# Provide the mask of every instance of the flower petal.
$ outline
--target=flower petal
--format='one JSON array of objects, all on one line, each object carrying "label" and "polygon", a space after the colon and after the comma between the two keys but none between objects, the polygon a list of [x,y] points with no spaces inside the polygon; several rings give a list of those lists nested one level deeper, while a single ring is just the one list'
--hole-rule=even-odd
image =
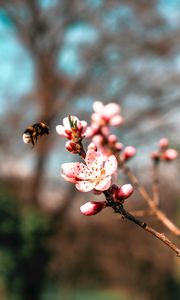
[{"label": "flower petal", "polygon": [[96,190],[103,191],[109,189],[109,188],[111,185],[111,176],[107,176],[107,177],[103,179],[103,180],[99,182],[100,183],[96,185],[95,188]]},{"label": "flower petal", "polygon": [[98,126],[101,125],[102,119],[101,115],[97,113],[93,113],[91,116],[92,122],[96,123]]},{"label": "flower petal", "polygon": [[120,110],[120,106],[118,104],[114,103],[110,103],[106,105],[105,104],[103,115],[106,117],[110,118],[115,115],[118,114],[119,114]]},{"label": "flower petal", "polygon": [[120,115],[116,115],[114,116],[110,119],[109,124],[112,126],[116,126],[120,125],[124,123],[124,118]]},{"label": "flower petal", "polygon": [[115,156],[113,155],[111,155],[105,163],[104,170],[105,168],[106,174],[107,175],[112,175],[117,169],[117,160]]},{"label": "flower petal", "polygon": [[99,101],[95,101],[93,104],[93,108],[96,113],[101,115],[104,109],[104,107],[103,103]]},{"label": "flower petal", "polygon": [[64,126],[60,125],[57,125],[56,128],[56,130],[59,135],[67,137],[67,134],[66,134]]},{"label": "flower petal", "polygon": [[83,121],[77,120],[77,127],[78,129],[82,127],[83,127],[83,132],[85,132],[87,128],[87,122],[82,120]]},{"label": "flower petal", "polygon": [[70,123],[69,122],[69,118],[67,117],[63,119],[63,124],[66,130],[67,129],[71,129]]},{"label": "flower petal", "polygon": [[61,169],[62,167],[63,175],[64,175],[71,178],[75,178],[86,179],[89,173],[89,171],[87,167],[82,163],[77,162],[73,163],[66,163],[62,164]]},{"label": "flower petal", "polygon": [[98,172],[99,172],[102,167],[103,162],[101,153],[99,152],[97,152],[91,149],[92,150],[88,150],[86,156],[85,161],[87,165],[88,169],[94,172],[94,174]]},{"label": "flower petal", "polygon": [[76,183],[77,182],[75,177],[71,177],[73,178],[69,177],[65,176],[67,175],[62,174],[61,175],[64,179],[65,180],[72,183]]},{"label": "flower petal", "polygon": [[84,192],[88,192],[94,189],[95,185],[95,182],[85,181],[80,181],[76,183],[76,187],[79,191]]}]

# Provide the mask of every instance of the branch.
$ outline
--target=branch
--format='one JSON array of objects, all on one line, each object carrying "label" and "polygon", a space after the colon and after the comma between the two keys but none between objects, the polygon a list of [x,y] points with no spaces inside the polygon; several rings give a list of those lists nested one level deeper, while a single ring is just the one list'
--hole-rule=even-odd
[{"label": "branch", "polygon": [[151,209],[153,213],[159,221],[165,225],[169,230],[175,234],[175,235],[180,236],[180,229],[175,226],[172,221],[170,221],[164,213],[159,209],[157,207],[154,201],[153,200],[142,185],[139,182],[137,178],[130,169],[131,168],[127,167],[124,163],[123,166],[121,163],[120,167],[121,166],[125,174],[127,174],[129,178],[134,185],[138,190],[144,200]]},{"label": "branch", "polygon": [[153,227],[148,226],[145,222],[141,221],[124,209],[122,204],[118,204],[118,203],[113,201],[112,197],[108,191],[104,191],[104,194],[109,205],[115,212],[121,214],[123,218],[124,218],[134,223],[139,226],[143,229],[150,233],[160,240],[166,245],[170,248],[176,253],[179,258],[180,256],[180,249],[173,243],[162,233],[160,233],[152,228]]},{"label": "branch", "polygon": [[158,173],[159,167],[159,163],[158,161],[154,161],[153,166],[153,181],[152,185],[153,199],[157,207],[158,205],[159,207],[160,202],[159,201],[159,182]]},{"label": "branch", "polygon": [[151,211],[153,210],[135,210],[131,212],[134,216],[139,217],[149,216],[153,216],[155,214]]},{"label": "branch", "polygon": [[121,206],[120,212],[124,218],[128,219],[130,221],[134,222],[134,223],[142,228],[153,235],[160,240],[169,247],[175,252],[176,252],[177,256],[180,257],[180,249],[173,243],[162,233],[160,233],[149,226],[145,223],[141,221],[140,221],[131,214],[128,212],[122,207]]}]

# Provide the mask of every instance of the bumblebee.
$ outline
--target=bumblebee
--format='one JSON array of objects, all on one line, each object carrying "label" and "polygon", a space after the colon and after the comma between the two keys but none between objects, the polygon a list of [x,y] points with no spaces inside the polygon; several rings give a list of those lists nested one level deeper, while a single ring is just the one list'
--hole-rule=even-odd
[{"label": "bumblebee", "polygon": [[49,133],[49,128],[45,123],[41,122],[39,122],[27,127],[27,128],[24,132],[22,138],[24,143],[29,144],[27,143],[32,143],[33,147],[39,138],[40,137],[44,135],[48,135]]}]

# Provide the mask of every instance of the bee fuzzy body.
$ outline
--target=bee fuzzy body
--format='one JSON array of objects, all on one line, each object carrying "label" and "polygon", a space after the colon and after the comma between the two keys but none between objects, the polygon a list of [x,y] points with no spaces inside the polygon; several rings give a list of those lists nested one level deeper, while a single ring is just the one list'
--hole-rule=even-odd
[{"label": "bee fuzzy body", "polygon": [[49,133],[49,128],[45,123],[41,122],[39,122],[27,127],[23,134],[23,142],[27,144],[30,143],[34,146],[37,141],[39,138],[40,137],[44,135],[48,135]]}]

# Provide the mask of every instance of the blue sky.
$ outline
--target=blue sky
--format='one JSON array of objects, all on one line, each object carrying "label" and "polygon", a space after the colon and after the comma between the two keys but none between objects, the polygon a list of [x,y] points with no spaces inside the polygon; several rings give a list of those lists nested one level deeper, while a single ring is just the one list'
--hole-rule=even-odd
[{"label": "blue sky", "polygon": [[[4,103],[8,97],[13,101],[17,101],[22,96],[32,90],[34,82],[34,69],[33,62],[30,56],[18,40],[15,32],[10,21],[2,10],[0,10],[0,63],[1,67],[0,78],[0,113],[3,114]],[[60,70],[69,76],[77,76],[83,73],[84,69],[83,63],[79,54],[79,50],[81,46],[96,42],[98,38],[98,33],[95,28],[94,28],[85,22],[78,22],[67,29],[64,39],[64,44],[59,54],[58,61],[58,66]],[[157,8],[162,16],[166,19],[170,27],[175,28],[180,25],[180,0],[173,0],[169,1],[165,0],[159,0],[157,3]],[[117,23],[121,18],[122,26],[125,21],[128,22],[129,26],[133,25],[133,10],[127,5],[121,5],[119,9],[109,11],[104,17],[105,19],[105,26],[111,27],[112,31],[117,27]],[[43,9],[47,9],[56,4],[57,0],[38,0]],[[103,4],[103,0],[86,0],[86,1],[92,9],[95,9]],[[117,85],[123,83],[113,79],[112,85],[112,89],[116,89]]]}]

